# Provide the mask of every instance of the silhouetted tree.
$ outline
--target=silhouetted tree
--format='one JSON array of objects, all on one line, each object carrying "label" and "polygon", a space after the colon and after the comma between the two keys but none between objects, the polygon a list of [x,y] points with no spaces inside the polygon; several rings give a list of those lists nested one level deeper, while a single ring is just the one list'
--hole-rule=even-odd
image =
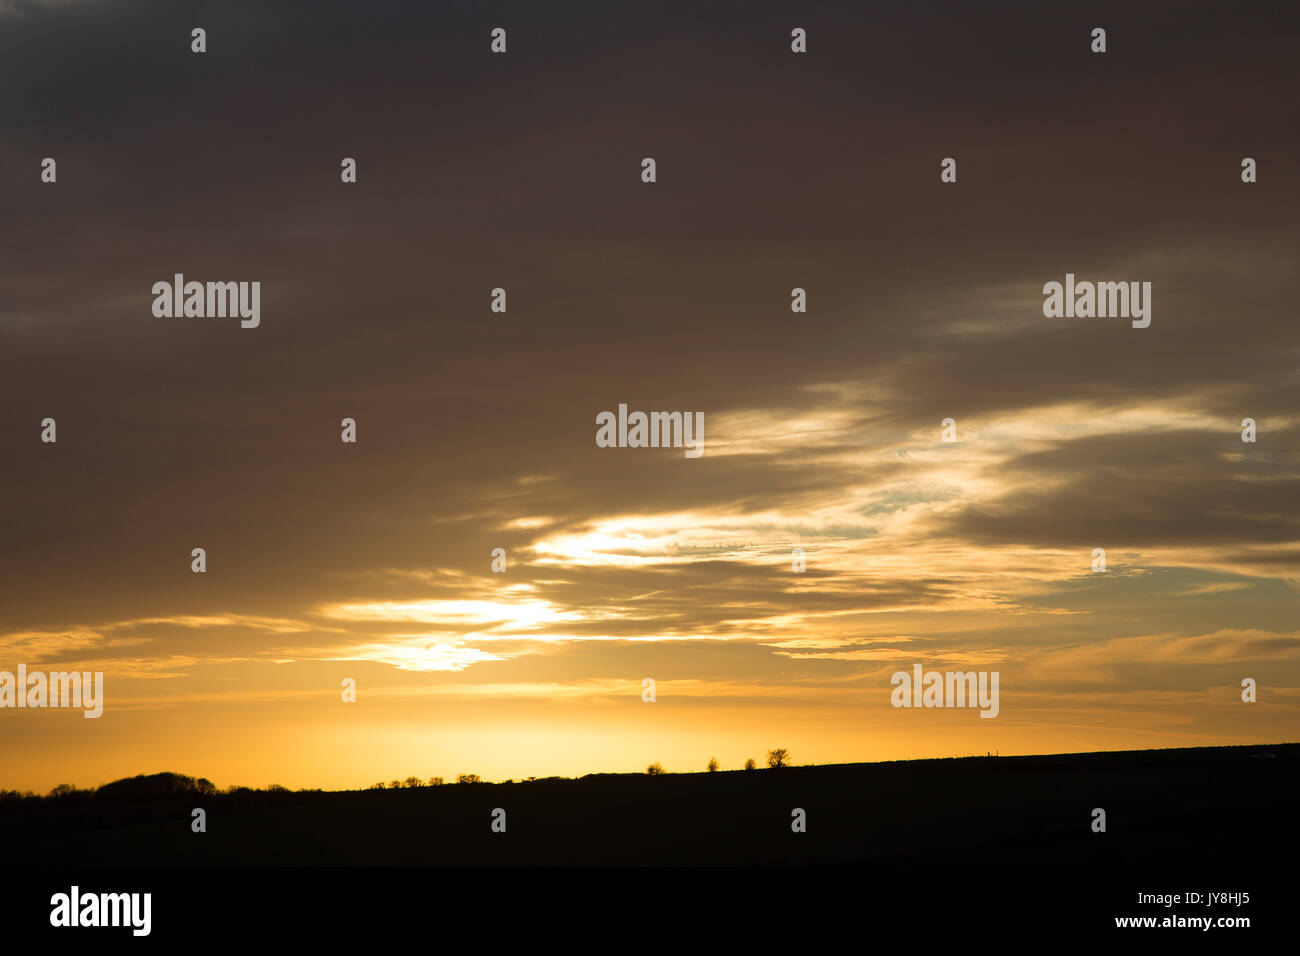
[{"label": "silhouetted tree", "polygon": [[719,763],[716,757],[711,757],[706,768],[710,772],[717,772],[719,769]]},{"label": "silhouetted tree", "polygon": [[767,764],[769,768],[782,768],[788,766],[789,752],[786,748],[779,748],[777,749],[769,750],[767,754]]},{"label": "silhouetted tree", "polygon": [[434,787],[438,787],[444,785],[444,778],[440,777],[431,777],[429,780],[429,786]]},{"label": "silhouetted tree", "polygon": [[648,766],[646,771],[648,775],[663,775],[665,771],[661,764],[656,761]]},{"label": "silhouetted tree", "polygon": [[405,787],[409,789],[418,788],[422,786],[422,782],[421,778],[414,776],[410,776],[405,781]]},{"label": "silhouetted tree", "polygon": [[748,758],[745,762],[744,767],[745,770],[752,770],[756,769],[756,763],[752,758]]},{"label": "silhouetted tree", "polygon": [[460,774],[457,779],[457,784],[477,784],[482,782],[480,776],[476,774]]}]

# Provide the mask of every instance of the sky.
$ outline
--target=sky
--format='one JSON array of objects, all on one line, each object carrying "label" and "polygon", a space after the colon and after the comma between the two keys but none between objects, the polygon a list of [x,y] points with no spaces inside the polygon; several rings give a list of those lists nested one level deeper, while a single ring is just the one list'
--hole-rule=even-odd
[{"label": "sky", "polygon": [[[1235,11],[1208,4],[801,4],[186,2],[0,0],[0,669],[103,671],[104,716],[87,721],[78,710],[0,709],[0,788],[41,790],[171,770],[229,785],[349,788],[412,775],[504,779],[646,769],[733,769],[777,746],[804,763],[1266,743],[1300,737],[1300,349],[1297,337],[1300,141],[1291,106],[1300,83],[1300,14],[1276,4]],[[892,708],[890,675],[915,666],[1000,673],[1000,710]],[[261,322],[153,315],[151,286],[180,272],[189,280],[261,282]],[[704,450],[596,447],[596,415],[619,407],[703,412]],[[1081,280],[1152,282],[1152,322],[1043,316],[1044,283]],[[1242,157],[1257,160],[1258,182],[1241,182]],[[790,51],[793,28],[807,30],[808,53]],[[939,181],[944,157],[957,159],[957,182]],[[41,182],[42,158],[57,159],[57,182]],[[496,26],[507,30],[507,53],[489,52]],[[357,182],[341,182],[342,158],[356,158]],[[793,288],[807,290],[807,313],[791,312]],[[207,53],[189,50],[196,26],[207,30]],[[357,442],[340,441],[342,418],[356,420]],[[44,418],[57,420],[57,443],[40,441]],[[1105,54],[1089,50],[1097,26],[1108,30]]]}]

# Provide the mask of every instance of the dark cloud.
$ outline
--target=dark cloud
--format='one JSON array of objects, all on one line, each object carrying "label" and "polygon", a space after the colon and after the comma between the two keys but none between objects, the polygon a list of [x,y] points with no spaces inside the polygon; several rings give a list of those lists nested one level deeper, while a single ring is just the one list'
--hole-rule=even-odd
[{"label": "dark cloud", "polygon": [[[1300,515],[1293,506],[1300,492],[1300,463],[1293,449],[1263,460],[1226,456],[1223,435],[1197,430],[1145,432],[1087,437],[1015,457],[1002,466],[1008,477],[1039,481],[1039,488],[1022,487],[995,501],[954,511],[946,519],[942,531],[971,541],[1089,549],[1104,544],[1114,549],[1135,550],[1193,546],[1221,546],[1244,541],[1277,546],[1300,538]],[[1293,428],[1270,435],[1270,442],[1294,449],[1297,435]]]}]

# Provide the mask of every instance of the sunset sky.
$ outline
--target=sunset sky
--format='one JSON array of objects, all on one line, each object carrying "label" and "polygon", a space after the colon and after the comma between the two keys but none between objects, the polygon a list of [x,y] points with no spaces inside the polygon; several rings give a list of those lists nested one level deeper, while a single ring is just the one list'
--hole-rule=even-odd
[{"label": "sunset sky", "polygon": [[[1294,118],[1300,15],[1196,5],[919,4],[903,13],[847,4],[447,3],[0,2],[0,670],[103,670],[106,711],[0,710],[0,788],[43,790],[171,769],[229,785],[345,788],[414,775],[520,777],[739,765],[781,745],[800,763],[1276,742],[1300,738],[1300,133]],[[1001,711],[892,709],[889,676],[919,663],[930,669],[1000,671]],[[153,317],[151,286],[180,272],[197,281],[261,281],[261,327],[242,330],[237,319]],[[1042,286],[1065,277],[1153,283],[1152,321],[1044,318]],[[597,448],[595,417],[618,408],[703,411],[706,450]],[[494,26],[508,30],[508,53],[488,52]],[[1108,53],[1089,52],[1094,26],[1108,29]],[[340,183],[341,158],[357,158],[358,182]],[[793,27],[808,30],[808,54],[790,53]],[[208,53],[190,53],[192,27],[206,28]],[[958,182],[939,182],[942,158],[957,158]],[[1241,183],[1241,158],[1257,159],[1259,182]],[[508,290],[508,313],[489,311],[492,288]],[[808,313],[791,313],[791,288],[807,289]],[[1259,681],[1258,703],[1240,701],[1242,678]],[[357,444],[340,442],[341,418],[357,420]],[[641,183],[641,158],[656,158],[658,182]],[[57,444],[39,441],[43,418],[57,419]],[[42,158],[57,159],[57,183],[40,182]],[[208,572],[190,572],[192,548],[206,548]],[[1258,422],[1258,443],[1240,441],[1244,417]],[[806,549],[807,572],[792,573],[791,549]],[[507,549],[507,572],[490,571],[495,547]],[[939,440],[951,416],[959,442]]]}]

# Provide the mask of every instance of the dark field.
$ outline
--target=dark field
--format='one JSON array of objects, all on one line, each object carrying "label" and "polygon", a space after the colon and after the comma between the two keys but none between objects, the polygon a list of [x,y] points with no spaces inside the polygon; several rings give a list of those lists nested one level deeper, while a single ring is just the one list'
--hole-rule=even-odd
[{"label": "dark field", "polygon": [[[184,864],[421,866],[616,865],[751,865],[1190,866],[1234,872],[1256,852],[1287,860],[1300,844],[1300,744],[1045,756],[969,758],[668,775],[604,775],[503,784],[458,784],[403,790],[208,793],[167,791],[176,781],[166,776],[140,778],[69,796],[7,801],[0,810],[0,842],[10,863],[54,861],[64,865]],[[207,833],[191,833],[191,810],[199,806],[207,811]],[[807,813],[807,833],[790,832],[794,807]],[[1106,809],[1107,833],[1091,830],[1094,807]],[[493,809],[506,810],[506,833],[491,832]]]}]

